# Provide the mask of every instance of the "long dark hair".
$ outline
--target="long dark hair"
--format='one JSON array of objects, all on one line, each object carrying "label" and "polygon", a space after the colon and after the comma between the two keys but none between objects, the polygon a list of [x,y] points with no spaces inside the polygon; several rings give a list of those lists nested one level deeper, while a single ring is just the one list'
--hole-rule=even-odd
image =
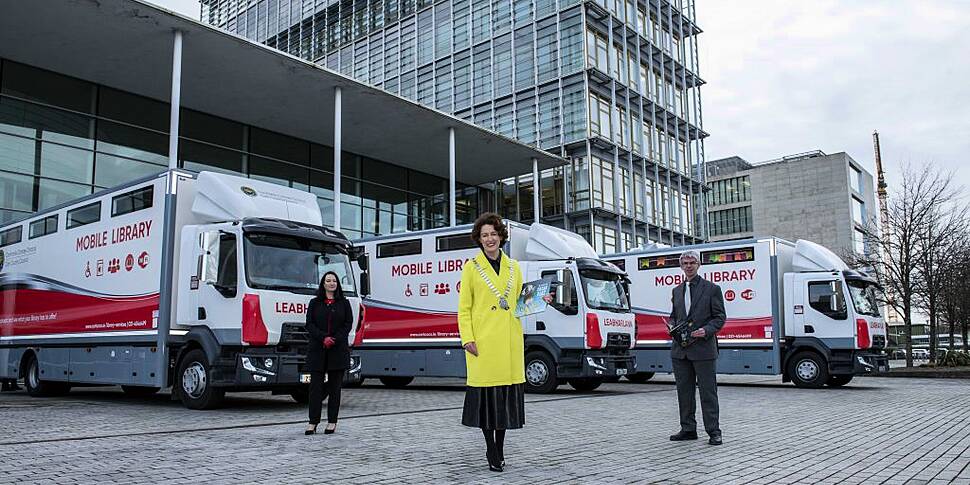
[{"label": "long dark hair", "polygon": [[333,271],[328,271],[321,278],[317,292],[317,297],[322,299],[326,298],[326,292],[324,283],[327,276],[329,275],[333,275],[337,282],[337,286],[334,292],[334,300],[343,300],[345,297],[342,288],[341,280],[339,276]]}]

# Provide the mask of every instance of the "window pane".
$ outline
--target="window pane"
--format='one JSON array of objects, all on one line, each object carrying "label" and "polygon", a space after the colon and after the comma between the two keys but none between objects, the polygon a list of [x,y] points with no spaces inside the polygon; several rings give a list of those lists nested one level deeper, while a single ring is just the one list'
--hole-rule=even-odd
[{"label": "window pane", "polygon": [[180,115],[180,136],[213,143],[230,148],[243,149],[243,125],[221,118],[183,108]]},{"label": "window pane", "polygon": [[4,172],[0,172],[0,209],[22,211],[33,211],[34,176],[17,175]]},{"label": "window pane", "polygon": [[249,166],[249,174],[251,178],[303,190],[309,190],[309,170],[301,166],[269,160],[261,157],[251,156]]},{"label": "window pane", "polygon": [[71,113],[58,109],[45,107],[7,98],[0,98],[0,130],[10,133],[20,134],[29,137],[38,137],[37,129],[41,131],[40,135],[42,139],[85,148],[92,148],[93,144],[90,139],[92,131],[93,121],[89,116]]},{"label": "window pane", "polygon": [[41,150],[41,159],[40,176],[55,178],[87,184],[92,182],[94,163],[94,152],[43,142]]},{"label": "window pane", "polygon": [[0,170],[3,170],[26,174],[35,174],[35,150],[36,144],[35,140],[11,135],[0,134]]},{"label": "window pane", "polygon": [[242,174],[242,154],[228,149],[224,149],[201,143],[183,140],[180,144],[180,158],[182,166],[187,169],[197,171],[206,170],[237,175]]},{"label": "window pane", "polygon": [[168,166],[168,136],[161,134],[124,125],[100,120],[98,124],[97,134],[98,138],[97,151],[110,154],[123,156],[160,164]]},{"label": "window pane", "polygon": [[91,110],[94,88],[93,84],[44,70],[5,60],[3,64],[2,93],[90,114]]},{"label": "window pane", "polygon": [[98,98],[98,114],[103,117],[132,124],[141,127],[148,128],[164,132],[168,132],[170,117],[170,111],[168,103],[158,101],[126,92],[116,90],[105,87],[101,87]]},{"label": "window pane", "polygon": [[[40,184],[38,210],[43,210],[61,204],[69,202],[80,197],[88,195],[92,193],[90,185],[85,185],[42,179],[40,179],[39,186]],[[88,220],[90,211],[79,213],[80,220]],[[71,218],[69,213],[68,219],[70,223]]]},{"label": "window pane", "polygon": [[113,187],[149,175],[159,173],[166,170],[167,166],[158,165],[100,153],[96,155],[95,185],[102,187]]},{"label": "window pane", "polygon": [[256,128],[250,129],[250,152],[270,157],[303,165],[308,165],[309,149],[309,143],[292,137]]}]

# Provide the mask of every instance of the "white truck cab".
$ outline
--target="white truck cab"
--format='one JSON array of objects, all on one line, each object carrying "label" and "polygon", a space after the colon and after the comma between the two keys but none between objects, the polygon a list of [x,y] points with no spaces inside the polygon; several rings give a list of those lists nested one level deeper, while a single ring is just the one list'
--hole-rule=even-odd
[{"label": "white truck cab", "polygon": [[[555,283],[554,302],[544,312],[521,318],[525,337],[526,388],[533,392],[549,392],[565,381],[580,390],[594,389],[607,377],[624,375],[635,367],[629,350],[634,345],[635,321],[628,300],[628,280],[622,270],[599,259],[586,241],[574,233],[541,224],[525,225],[507,220],[509,238],[503,250],[520,264],[524,282],[546,278]],[[361,354],[363,377],[376,377],[389,386],[407,385],[415,376],[442,377],[465,377],[465,366],[457,324],[458,293],[462,267],[481,250],[469,237],[472,226],[454,227],[356,240],[367,251],[372,278],[380,283],[365,300],[366,314],[356,347]]]}]

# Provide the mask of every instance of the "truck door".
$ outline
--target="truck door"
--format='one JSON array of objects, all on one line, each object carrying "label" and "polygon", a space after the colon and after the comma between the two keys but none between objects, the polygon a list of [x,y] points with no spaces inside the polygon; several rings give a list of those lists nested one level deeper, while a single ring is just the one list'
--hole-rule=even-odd
[{"label": "truck door", "polygon": [[574,275],[570,269],[565,267],[544,267],[538,273],[537,278],[547,279],[555,283],[552,289],[554,299],[547,311],[531,316],[534,325],[530,327],[534,333],[548,335],[553,338],[562,337],[577,337],[582,338],[583,334],[581,325],[576,324],[579,311],[579,303]]},{"label": "truck door", "polygon": [[829,348],[853,348],[854,327],[850,323],[842,279],[832,275],[825,276],[815,275],[795,275],[793,289],[797,294],[794,299],[793,336],[813,337],[824,341]]},{"label": "truck door", "polygon": [[209,230],[201,233],[201,243],[198,255],[202,258],[199,266],[200,276],[195,312],[198,318],[198,323],[214,329],[221,328],[239,329],[242,314],[240,302],[242,293],[239,288],[239,278],[240,256],[238,235],[232,232],[217,230]]}]

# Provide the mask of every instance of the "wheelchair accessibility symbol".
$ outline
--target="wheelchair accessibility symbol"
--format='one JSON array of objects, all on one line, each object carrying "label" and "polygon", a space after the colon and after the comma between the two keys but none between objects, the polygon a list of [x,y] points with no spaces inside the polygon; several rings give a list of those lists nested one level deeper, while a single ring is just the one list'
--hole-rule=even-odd
[{"label": "wheelchair accessibility symbol", "polygon": [[409,283],[406,286],[405,292],[404,293],[405,297],[411,297],[413,294],[412,290]]}]

